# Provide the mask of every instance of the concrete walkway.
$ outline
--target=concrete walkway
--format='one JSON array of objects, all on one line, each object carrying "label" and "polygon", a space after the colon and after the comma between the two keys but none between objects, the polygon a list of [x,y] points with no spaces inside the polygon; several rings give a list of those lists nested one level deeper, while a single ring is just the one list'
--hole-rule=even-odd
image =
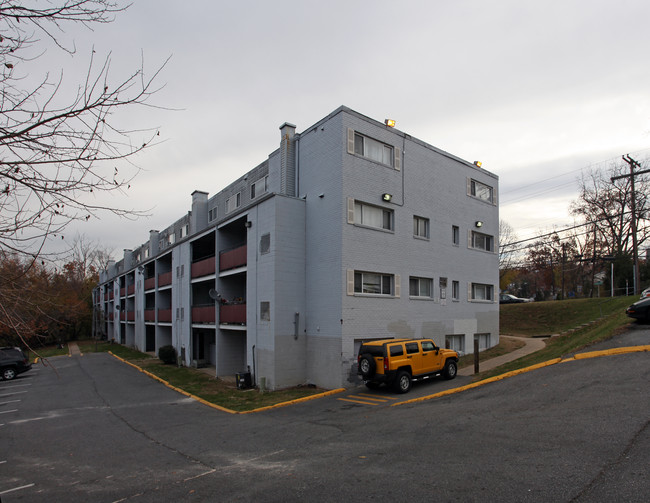
[{"label": "concrete walkway", "polygon": [[[501,335],[500,338],[524,341],[525,345],[517,350],[511,352],[479,363],[479,372],[490,370],[508,362],[515,360],[544,348],[546,344],[546,338],[535,338],[521,337]],[[474,367],[473,363],[471,365],[459,369],[458,374],[465,376],[470,376],[474,374]]]},{"label": "concrete walkway", "polygon": [[76,342],[70,342],[68,343],[69,355],[72,356],[81,356],[81,352]]}]

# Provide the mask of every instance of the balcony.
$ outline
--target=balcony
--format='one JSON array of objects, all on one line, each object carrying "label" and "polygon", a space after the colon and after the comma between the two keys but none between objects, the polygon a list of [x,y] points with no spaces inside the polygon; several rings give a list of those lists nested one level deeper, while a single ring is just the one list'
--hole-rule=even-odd
[{"label": "balcony", "polygon": [[224,304],[220,305],[220,314],[219,318],[220,324],[229,324],[246,325],[246,303],[240,304]]},{"label": "balcony", "polygon": [[170,271],[168,272],[159,274],[158,277],[158,286],[160,287],[164,286],[171,285],[172,281],[172,272]]},{"label": "balcony", "polygon": [[158,309],[158,322],[166,322],[171,323],[172,319],[172,309],[170,308],[168,309]]},{"label": "balcony", "polygon": [[200,306],[192,307],[192,323],[209,323],[214,324],[216,320],[216,313],[214,304],[207,306]]},{"label": "balcony", "polygon": [[155,309],[145,309],[144,314],[144,318],[145,322],[155,322],[155,317],[156,313]]},{"label": "balcony", "polygon": [[129,311],[125,314],[127,314],[127,321],[135,321],[135,311]]},{"label": "balcony", "polygon": [[191,264],[191,277],[194,278],[214,274],[216,270],[215,257],[214,256],[201,260],[197,261]]},{"label": "balcony", "polygon": [[129,295],[133,295],[135,291],[135,286],[134,284],[129,286],[127,290],[127,294]]},{"label": "balcony", "polygon": [[155,288],[155,277],[151,277],[153,278],[148,278],[144,280],[144,289],[147,290],[151,290]]},{"label": "balcony", "polygon": [[120,296],[123,297],[126,295],[126,289],[127,288],[123,287],[121,288],[120,289]]},{"label": "balcony", "polygon": [[247,245],[244,245],[231,250],[220,252],[219,257],[219,271],[225,271],[236,268],[246,266],[247,262]]}]

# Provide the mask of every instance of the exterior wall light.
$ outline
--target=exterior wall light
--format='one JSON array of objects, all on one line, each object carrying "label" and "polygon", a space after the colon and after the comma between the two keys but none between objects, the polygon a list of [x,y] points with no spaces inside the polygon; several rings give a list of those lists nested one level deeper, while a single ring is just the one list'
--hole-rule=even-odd
[{"label": "exterior wall light", "polygon": [[482,162],[480,161],[476,161],[475,160],[474,165],[480,168],[482,166]]},{"label": "exterior wall light", "polygon": [[251,228],[252,226],[252,222],[250,221],[246,221],[244,225],[245,225],[246,228]]},{"label": "exterior wall light", "polygon": [[483,222],[481,221],[477,221],[476,220],[475,225],[477,228],[481,228],[483,226]]},{"label": "exterior wall light", "polygon": [[396,123],[396,121],[392,119],[385,119],[385,125],[389,127],[395,127]]},{"label": "exterior wall light", "polygon": [[382,195],[382,200],[385,202],[390,202],[392,199],[392,194],[385,193],[383,194]]}]

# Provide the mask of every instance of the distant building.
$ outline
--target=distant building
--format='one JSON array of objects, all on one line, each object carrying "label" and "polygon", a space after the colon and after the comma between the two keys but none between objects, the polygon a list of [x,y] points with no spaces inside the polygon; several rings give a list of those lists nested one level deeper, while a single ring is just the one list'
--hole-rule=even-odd
[{"label": "distant building", "polygon": [[280,146],[265,161],[212,197],[200,190],[192,193],[192,211],[162,231],[150,231],[149,240],[103,271],[95,295],[97,331],[114,341],[146,351],[156,351],[163,345],[174,345],[185,365],[212,365],[217,376],[230,376],[249,369],[258,383],[262,377],[271,390],[308,382],[327,388],[357,385],[356,353],[362,340],[393,337],[432,337],[437,344],[465,352],[472,352],[475,338],[483,349],[497,344],[499,339],[498,284],[498,178],[494,174],[343,106],[299,134],[291,123],[281,125]]}]

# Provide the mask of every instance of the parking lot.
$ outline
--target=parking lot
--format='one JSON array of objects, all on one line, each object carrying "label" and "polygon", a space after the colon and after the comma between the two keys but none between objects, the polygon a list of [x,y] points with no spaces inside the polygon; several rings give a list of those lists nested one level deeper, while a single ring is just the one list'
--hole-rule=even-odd
[{"label": "parking lot", "polygon": [[[650,380],[650,354],[638,353],[559,364],[464,392],[415,404],[390,406],[405,397],[381,390],[369,392],[363,387],[317,400],[255,414],[233,416],[205,406],[179,394],[104,353],[52,359],[56,369],[38,367],[12,381],[0,382],[0,497],[4,503],[16,501],[336,501],[361,497],[368,499],[468,501],[645,501],[650,489],[646,468],[650,463],[650,398],[647,391]],[[453,381],[434,380],[414,388],[407,398],[439,391],[441,386],[461,384],[461,377]],[[643,328],[618,340],[619,345],[648,340],[648,330]]]}]

